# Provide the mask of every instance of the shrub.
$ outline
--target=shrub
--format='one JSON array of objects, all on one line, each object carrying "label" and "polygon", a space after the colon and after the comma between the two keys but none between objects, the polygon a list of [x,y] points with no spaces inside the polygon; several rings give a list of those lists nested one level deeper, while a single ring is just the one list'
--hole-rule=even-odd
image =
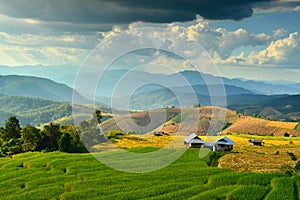
[{"label": "shrub", "polygon": [[288,175],[291,176],[292,176],[294,172],[292,167],[290,165],[286,164],[284,165],[282,165],[280,169],[283,173]]},{"label": "shrub", "polygon": [[294,153],[290,152],[287,152],[287,153],[291,158],[291,160],[296,161],[297,159],[297,158]]},{"label": "shrub", "polygon": [[112,139],[118,139],[119,137],[124,135],[125,134],[121,131],[115,130],[111,130],[107,133],[106,137],[111,140]]},{"label": "shrub", "polygon": [[290,136],[289,133],[285,132],[284,135],[284,137],[289,137]]},{"label": "shrub", "polygon": [[298,161],[295,166],[294,169],[296,173],[299,173],[300,171],[300,161]]}]

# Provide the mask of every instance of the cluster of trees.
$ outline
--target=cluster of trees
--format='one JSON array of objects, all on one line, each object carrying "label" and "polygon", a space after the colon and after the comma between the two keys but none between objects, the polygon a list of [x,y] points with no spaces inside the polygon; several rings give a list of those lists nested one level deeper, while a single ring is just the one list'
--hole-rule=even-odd
[{"label": "cluster of trees", "polygon": [[2,127],[0,127],[0,156],[4,156],[30,151],[53,151],[58,150],[64,152],[87,152],[79,137],[76,131],[75,127],[59,126],[61,125],[51,123],[48,125],[44,126],[43,131],[33,126],[28,125],[23,127],[20,126],[19,121],[15,116],[11,116],[5,121],[5,125]]},{"label": "cluster of trees", "polygon": [[85,145],[88,149],[90,151],[92,151],[91,147],[97,144],[102,143],[107,141],[106,137],[105,137],[104,133],[101,132],[101,127],[100,129],[99,125],[103,116],[100,110],[96,110],[93,114],[91,119],[81,121],[78,126],[77,129],[79,137],[80,135],[81,140]]},{"label": "cluster of trees", "polygon": [[78,129],[74,126],[61,126],[58,124],[50,123],[49,125],[45,125],[42,130],[33,126],[28,125],[23,127],[21,127],[18,119],[14,116],[10,116],[5,122],[4,126],[0,128],[0,156],[5,156],[24,152],[33,151],[54,151],[58,150],[63,152],[76,153],[80,153],[87,152],[86,146],[88,148],[103,141],[106,136],[99,134],[99,130],[98,125],[101,121],[102,116],[101,111],[97,110],[93,114],[92,119],[83,121],[80,123]]}]

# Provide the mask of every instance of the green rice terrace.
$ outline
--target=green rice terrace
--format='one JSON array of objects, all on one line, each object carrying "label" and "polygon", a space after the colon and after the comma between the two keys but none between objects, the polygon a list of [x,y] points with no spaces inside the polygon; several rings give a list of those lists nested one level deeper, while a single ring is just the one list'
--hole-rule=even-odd
[{"label": "green rice terrace", "polygon": [[[278,173],[269,173],[235,172],[229,169],[215,167],[211,166],[211,155],[201,160],[198,157],[199,153],[199,149],[188,149],[181,158],[165,168],[156,171],[145,173],[126,173],[112,169],[102,164],[90,154],[72,154],[57,152],[46,153],[32,152],[20,154],[9,157],[0,158],[0,199],[37,199],[233,199],[239,199],[248,200],[259,199],[280,200],[299,199],[299,186],[300,182],[298,176],[290,176]],[[142,153],[156,149],[149,148],[140,148],[130,149],[130,151]]]}]

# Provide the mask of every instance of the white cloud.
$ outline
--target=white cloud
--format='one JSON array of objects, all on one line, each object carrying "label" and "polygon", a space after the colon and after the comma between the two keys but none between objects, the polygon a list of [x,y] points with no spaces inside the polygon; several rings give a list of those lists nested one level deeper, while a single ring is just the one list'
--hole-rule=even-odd
[{"label": "white cloud", "polygon": [[284,29],[278,29],[273,31],[273,36],[276,37],[280,37],[286,35],[287,31]]},{"label": "white cloud", "polygon": [[35,65],[39,64],[50,65],[57,65],[64,64],[77,65],[83,60],[84,56],[88,53],[87,50],[81,49],[70,48],[56,47],[45,47],[35,48],[20,46],[0,46],[0,56],[1,58],[0,65],[18,66],[23,65]]},{"label": "white cloud", "polygon": [[[288,37],[283,38],[288,32],[283,29],[277,29],[270,35],[263,33],[250,33],[246,29],[242,28],[231,31],[221,28],[215,28],[210,25],[210,22],[200,18],[192,23],[182,23],[158,24],[139,22],[132,23],[128,27],[116,26],[111,31],[91,34],[78,34],[65,33],[58,35],[51,35],[27,33],[15,35],[4,31],[0,32],[1,50],[2,48],[0,64],[4,65],[41,64],[48,65],[69,64],[80,65],[87,53],[97,45],[99,41],[103,38],[102,47],[111,45],[109,38],[114,37],[115,41],[113,47],[107,52],[103,52],[103,55],[98,55],[97,59],[104,59],[108,60],[119,55],[116,53],[130,45],[135,48],[144,47],[154,42],[170,51],[176,49],[180,51],[177,53],[189,59],[195,59],[204,64],[207,57],[205,49],[217,64],[235,65],[271,65],[286,64],[293,65],[300,62],[298,56],[299,52],[299,36],[297,32],[291,33]],[[164,56],[158,57],[153,57],[153,62],[159,62],[163,64],[174,64],[178,70],[183,70],[189,68],[180,60]],[[144,64],[152,61],[143,55],[136,54],[132,58],[134,63],[142,59]],[[185,41],[197,41],[204,49],[196,48]],[[151,36],[147,31],[147,27],[154,27],[158,29]],[[26,23],[31,24],[41,23],[30,19],[25,19]],[[255,51],[255,47],[264,48],[263,50]],[[132,62],[127,59],[127,63]]]},{"label": "white cloud", "polygon": [[300,52],[299,43],[300,45],[299,34],[296,32],[290,34],[287,38],[281,39],[274,41],[265,49],[259,52],[252,52],[249,56],[247,61],[251,64],[294,64],[295,59]]}]

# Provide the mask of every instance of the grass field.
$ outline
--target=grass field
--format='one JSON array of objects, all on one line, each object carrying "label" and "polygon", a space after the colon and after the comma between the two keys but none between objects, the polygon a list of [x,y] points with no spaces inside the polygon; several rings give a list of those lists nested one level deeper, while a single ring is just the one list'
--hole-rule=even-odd
[{"label": "grass field", "polygon": [[[69,154],[57,152],[47,153],[28,153],[16,155],[11,158],[0,158],[0,193],[1,199],[270,199],[275,200],[290,199],[294,199],[298,197],[298,189],[299,183],[298,178],[275,173],[266,174],[260,173],[241,173],[222,168],[208,167],[205,161],[198,158],[198,153],[199,149],[189,149],[183,156],[172,164],[162,169],[153,172],[138,174],[126,173],[112,169],[102,164],[98,161],[90,154]],[[140,152],[154,151],[153,148],[136,148],[131,151]]]}]

